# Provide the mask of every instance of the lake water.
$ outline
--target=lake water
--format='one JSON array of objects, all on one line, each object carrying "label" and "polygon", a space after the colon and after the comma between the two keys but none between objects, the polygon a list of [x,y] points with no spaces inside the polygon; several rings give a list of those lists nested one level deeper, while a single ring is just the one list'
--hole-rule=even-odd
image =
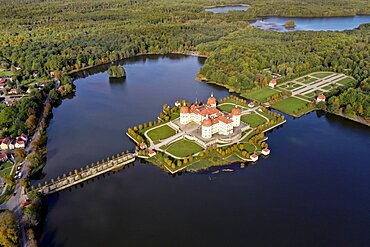
[{"label": "lake water", "polygon": [[[370,16],[355,16],[351,17],[339,17],[317,18],[297,18],[279,17],[275,17],[263,18],[262,20],[258,20],[254,23],[252,25],[265,30],[272,30],[282,32],[292,31],[296,30],[305,31],[338,31],[349,30],[354,29],[360,26],[361,24],[370,23]],[[283,26],[288,21],[294,21],[297,26],[293,29],[288,29]]]},{"label": "lake water", "polygon": [[[133,165],[117,173],[103,176],[76,188],[55,194],[46,199],[47,213],[40,245],[45,247],[56,246],[219,246],[365,246],[370,246],[369,222],[370,202],[370,168],[368,156],[370,145],[370,128],[338,117],[315,112],[297,119],[287,117],[288,123],[268,134],[271,156],[243,169],[237,165],[231,166],[236,172],[213,174],[206,172],[191,174],[187,173],[173,176],[154,166],[137,160]],[[162,105],[180,99],[194,100],[196,95],[202,100],[206,100],[212,90],[216,97],[225,97],[229,92],[219,87],[194,81],[197,70],[202,66],[204,59],[173,55],[131,58],[125,61],[127,79],[110,81],[106,72],[95,69],[88,77],[74,81],[77,87],[76,96],[63,102],[54,112],[54,116],[48,129],[48,161],[45,169],[46,179],[54,177],[128,149],[132,150],[135,146],[125,135],[125,130],[132,125],[150,121],[162,110]]]},{"label": "lake water", "polygon": [[249,6],[219,6],[221,7],[216,7],[204,9],[207,11],[214,13],[226,13],[230,11],[244,11],[250,8]]}]

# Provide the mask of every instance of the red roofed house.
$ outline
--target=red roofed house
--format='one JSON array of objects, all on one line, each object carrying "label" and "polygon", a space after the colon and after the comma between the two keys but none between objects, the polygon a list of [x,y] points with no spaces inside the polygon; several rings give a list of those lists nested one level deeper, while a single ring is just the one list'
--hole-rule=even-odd
[{"label": "red roofed house", "polygon": [[250,102],[248,105],[248,107],[253,108],[255,106],[253,102]]},{"label": "red roofed house", "polygon": [[322,94],[321,94],[317,97],[316,102],[316,103],[323,102],[325,102],[326,98],[326,96]]},{"label": "red roofed house", "polygon": [[148,154],[150,158],[151,157],[152,157],[156,155],[156,152],[153,150],[149,150]]},{"label": "red roofed house", "polygon": [[270,150],[268,148],[264,148],[262,151],[262,154],[266,156],[270,154]]},{"label": "red roofed house", "polygon": [[57,90],[62,93],[63,92],[65,91],[64,87],[59,87]]},{"label": "red roofed house", "polygon": [[5,150],[9,149],[10,139],[8,138],[4,138],[1,143],[0,146],[1,149]]},{"label": "red roofed house", "polygon": [[0,154],[0,161],[3,162],[7,161],[8,159],[7,154],[1,153]]},{"label": "red roofed house", "polygon": [[9,94],[17,94],[18,92],[16,88],[12,88],[9,92]]},{"label": "red roofed house", "polygon": [[6,82],[6,78],[0,78],[0,83],[5,83]]},{"label": "red roofed house", "polygon": [[28,136],[26,134],[22,133],[20,137],[20,139],[21,139],[25,142],[29,141],[28,140]]},{"label": "red roofed house", "polygon": [[142,150],[147,148],[147,145],[143,142],[142,141],[139,145],[140,149],[142,149]]},{"label": "red roofed house", "polygon": [[181,105],[181,102],[180,101],[176,101],[175,103],[175,107],[177,107]]},{"label": "red roofed house", "polygon": [[8,106],[12,106],[16,104],[16,102],[14,101],[5,101],[4,103]]},{"label": "red roofed house", "polygon": [[21,148],[25,148],[25,140],[24,142],[21,138],[17,138],[17,139],[14,146],[16,149]]},{"label": "red roofed house", "polygon": [[276,79],[272,79],[269,83],[269,85],[272,89],[273,88],[276,86],[277,82],[277,80]]},{"label": "red roofed house", "polygon": [[255,154],[250,155],[251,160],[254,162],[258,160],[258,156],[254,153]]}]

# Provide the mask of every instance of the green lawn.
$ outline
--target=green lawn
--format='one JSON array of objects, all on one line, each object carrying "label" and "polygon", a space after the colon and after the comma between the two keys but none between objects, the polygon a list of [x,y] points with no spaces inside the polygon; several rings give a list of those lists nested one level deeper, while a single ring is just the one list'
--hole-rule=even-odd
[{"label": "green lawn", "polygon": [[295,95],[296,97],[307,100],[311,100],[312,97],[311,97],[304,95]]},{"label": "green lawn", "polygon": [[225,112],[231,112],[232,109],[235,108],[235,105],[231,104],[224,104],[226,105],[218,106],[217,107],[218,109]]},{"label": "green lawn", "polygon": [[318,72],[310,75],[313,76],[317,78],[324,78],[333,74],[335,73],[332,72]]},{"label": "green lawn", "polygon": [[273,109],[274,108],[285,113],[293,115],[297,115],[298,113],[306,110],[307,108],[306,106],[307,102],[293,97],[289,97],[289,98],[283,100],[273,105]]},{"label": "green lawn", "polygon": [[354,78],[348,77],[343,79],[342,79],[336,82],[337,83],[341,84],[345,86],[351,83],[356,82],[356,80],[352,79]]},{"label": "green lawn", "polygon": [[304,84],[309,84],[317,80],[317,79],[309,77],[308,79],[302,78],[298,80],[296,80]]},{"label": "green lawn", "polygon": [[279,92],[268,87],[265,87],[263,88],[249,92],[242,94],[242,96],[247,98],[254,99],[261,101],[265,101],[266,99],[267,98],[271,96],[279,93]]},{"label": "green lawn", "polygon": [[171,136],[176,134],[176,131],[167,125],[165,125],[158,128],[151,130],[147,133],[150,138],[154,141],[161,140],[165,139]]},{"label": "green lawn", "polygon": [[241,121],[242,121],[248,124],[252,127],[254,128],[259,126],[260,125],[264,124],[267,121],[264,118],[253,112],[252,113],[244,115],[241,116]]},{"label": "green lawn", "polygon": [[169,146],[166,151],[176,156],[181,157],[186,157],[193,154],[197,153],[203,150],[203,148],[194,142],[186,139],[182,139],[169,145]]},{"label": "green lawn", "polygon": [[330,85],[329,85],[322,87],[322,89],[329,90],[333,89],[333,87],[336,87],[332,84]]},{"label": "green lawn", "polygon": [[12,169],[13,163],[12,163],[8,161],[2,164],[1,165],[0,175],[3,177],[7,175],[10,175],[11,169]]},{"label": "green lawn", "polygon": [[11,71],[1,71],[0,73],[0,77],[13,76],[14,73]]}]

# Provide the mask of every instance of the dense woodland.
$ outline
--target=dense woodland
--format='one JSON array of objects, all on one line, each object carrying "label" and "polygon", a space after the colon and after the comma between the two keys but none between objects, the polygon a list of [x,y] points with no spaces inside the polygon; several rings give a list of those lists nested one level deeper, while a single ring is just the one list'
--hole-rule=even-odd
[{"label": "dense woodland", "polygon": [[[210,56],[201,72],[209,79],[238,90],[245,90],[266,83],[262,80],[256,80],[256,75],[265,73],[262,69],[269,68],[291,78],[313,70],[331,70],[353,75],[360,83],[369,77],[369,27],[363,26],[361,30],[342,32],[308,32],[280,33],[258,30],[249,26],[248,20],[252,20],[259,16],[273,15],[288,16],[330,16],[364,14],[370,14],[370,3],[366,0],[330,0],[326,1],[308,0],[304,2],[297,0],[253,0],[249,1],[173,0],[127,0],[41,1],[37,0],[17,1],[8,1],[0,0],[0,31],[0,67],[7,68],[18,66],[22,68],[15,76],[19,81],[28,79],[34,71],[45,77],[54,69],[63,73],[143,53],[158,53],[200,51]],[[204,7],[231,3],[251,4],[249,11],[231,12],[224,14],[215,14],[204,11]],[[22,122],[27,120],[23,110],[4,110],[0,117],[5,120],[3,127],[18,122],[23,132],[31,128],[22,127]],[[72,91],[71,78],[63,76],[62,83],[65,88],[64,94]],[[367,93],[360,88],[346,92],[359,98],[367,97]],[[351,104],[344,100],[338,106],[347,109]],[[363,116],[367,116],[367,106],[365,103]],[[351,106],[357,113],[358,107]],[[360,102],[368,102],[368,98]]]}]

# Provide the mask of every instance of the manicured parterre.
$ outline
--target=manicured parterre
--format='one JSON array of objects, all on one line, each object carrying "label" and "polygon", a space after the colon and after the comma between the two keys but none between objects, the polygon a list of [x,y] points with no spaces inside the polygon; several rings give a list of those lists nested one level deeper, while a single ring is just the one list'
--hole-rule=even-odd
[{"label": "manicured parterre", "polygon": [[154,141],[155,141],[168,138],[169,137],[176,134],[176,131],[167,125],[165,125],[151,130],[147,133],[150,138]]},{"label": "manicured parterre", "polygon": [[203,148],[196,143],[192,141],[186,139],[182,139],[169,145],[169,147],[165,150],[168,152],[176,156],[181,157],[186,157],[193,154],[197,153],[203,150]]}]

